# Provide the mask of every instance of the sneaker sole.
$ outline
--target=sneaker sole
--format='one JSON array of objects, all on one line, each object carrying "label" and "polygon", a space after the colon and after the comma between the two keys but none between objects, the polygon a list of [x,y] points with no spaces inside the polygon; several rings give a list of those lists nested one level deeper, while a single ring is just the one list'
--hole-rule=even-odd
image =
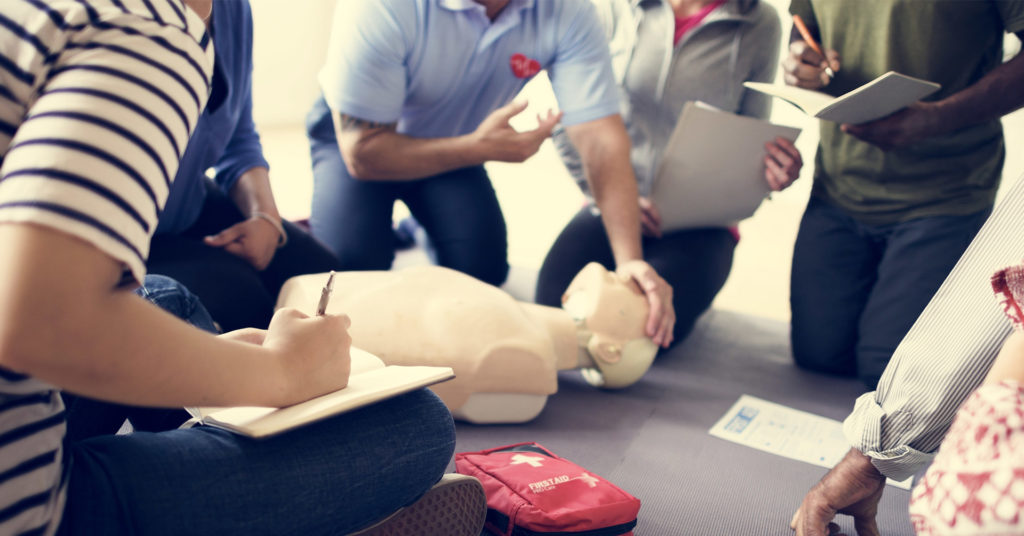
[{"label": "sneaker sole", "polygon": [[486,498],[482,485],[476,478],[456,473],[445,473],[442,478],[414,503],[397,511],[387,518],[368,528],[349,536],[480,536],[486,517]]}]

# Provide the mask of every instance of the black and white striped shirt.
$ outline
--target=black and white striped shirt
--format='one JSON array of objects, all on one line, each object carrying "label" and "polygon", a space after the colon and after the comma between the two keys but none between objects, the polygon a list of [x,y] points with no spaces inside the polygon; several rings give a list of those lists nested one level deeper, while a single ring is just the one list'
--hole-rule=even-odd
[{"label": "black and white striped shirt", "polygon": [[1024,180],[1023,176],[1010,188],[895,351],[875,391],[858,397],[852,414],[844,421],[844,431],[852,446],[871,457],[874,465],[888,477],[901,480],[914,474],[930,461],[950,426],[958,408],[985,377],[1011,328],[1010,323],[994,296],[990,282],[991,275],[1000,269],[1020,262],[1024,257]]},{"label": "black and white striped shirt", "polygon": [[[149,242],[187,140],[208,97],[213,54],[203,21],[179,0],[1,0],[0,5],[0,223],[28,223],[57,229],[90,243],[123,264],[128,275],[141,282]],[[65,486],[61,447],[64,431],[64,410],[55,389],[37,380],[0,369],[0,534],[45,534],[54,532],[62,512]]]}]

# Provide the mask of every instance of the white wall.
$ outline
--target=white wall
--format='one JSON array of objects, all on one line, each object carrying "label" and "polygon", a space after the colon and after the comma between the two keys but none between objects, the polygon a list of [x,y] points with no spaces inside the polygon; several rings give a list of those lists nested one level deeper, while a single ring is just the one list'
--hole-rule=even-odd
[{"label": "white wall", "polygon": [[260,127],[300,124],[318,92],[316,76],[324,60],[335,0],[251,0],[254,21],[254,117]]}]

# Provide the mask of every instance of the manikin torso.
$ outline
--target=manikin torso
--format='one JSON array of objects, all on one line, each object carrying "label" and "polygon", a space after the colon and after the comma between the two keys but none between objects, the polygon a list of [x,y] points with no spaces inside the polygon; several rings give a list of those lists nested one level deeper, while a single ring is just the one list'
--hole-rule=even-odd
[{"label": "manikin torso", "polygon": [[[353,345],[376,355],[389,365],[440,365],[453,367],[457,378],[431,387],[459,419],[475,422],[522,422],[536,417],[549,395],[557,392],[557,370],[599,367],[606,375],[590,373],[587,381],[617,388],[633,383],[649,366],[656,349],[642,333],[647,308],[642,296],[596,264],[586,267],[569,288],[578,290],[568,304],[574,312],[517,301],[503,291],[457,271],[435,266],[419,266],[396,271],[345,272],[336,274],[328,312],[349,314]],[[327,275],[315,274],[289,279],[282,291],[277,305],[309,310],[316,303]],[[602,327],[596,336],[586,327],[588,323]],[[617,355],[626,348],[627,358]]]}]

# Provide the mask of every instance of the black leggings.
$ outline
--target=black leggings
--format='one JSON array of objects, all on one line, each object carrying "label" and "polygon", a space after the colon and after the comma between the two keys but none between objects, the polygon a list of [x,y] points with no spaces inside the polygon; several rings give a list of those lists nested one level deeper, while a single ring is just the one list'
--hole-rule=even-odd
[{"label": "black leggings", "polygon": [[[677,320],[673,332],[673,344],[680,342],[690,333],[697,319],[708,307],[727,279],[731,266],[736,240],[729,230],[722,228],[703,228],[683,230],[664,234],[662,238],[645,237],[643,242],[644,258],[673,288],[673,304]],[[588,208],[583,208],[566,226],[553,244],[544,261],[539,274],[535,299],[539,304],[560,307],[562,295],[575,275],[589,262],[597,262],[614,271],[615,263],[611,249],[601,218]]]},{"label": "black leggings", "polygon": [[[207,246],[202,237],[215,234],[243,220],[243,216],[234,203],[210,181],[207,181],[207,196],[199,218],[190,228],[177,235],[156,235],[152,240],[147,268],[149,273],[165,275],[177,280],[198,297],[222,330],[229,331],[246,327],[266,328],[269,324],[280,289],[288,278],[298,275],[340,270],[342,265],[326,248],[297,226],[283,222],[289,239],[285,246],[277,250],[270,264],[263,271],[259,271],[246,261],[220,248]],[[316,305],[309,304],[310,314]]]}]

